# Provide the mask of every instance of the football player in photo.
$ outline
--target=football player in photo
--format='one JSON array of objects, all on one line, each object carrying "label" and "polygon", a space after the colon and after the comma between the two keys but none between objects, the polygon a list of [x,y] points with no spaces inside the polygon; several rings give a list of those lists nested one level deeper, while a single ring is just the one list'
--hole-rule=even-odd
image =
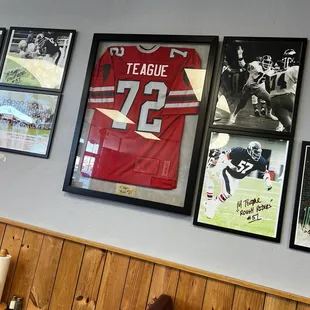
[{"label": "football player in photo", "polygon": [[[229,199],[235,193],[238,188],[240,180],[244,178],[254,171],[259,171],[262,173],[266,188],[268,191],[272,189],[271,178],[267,166],[268,164],[266,160],[262,155],[262,149],[261,144],[257,141],[251,141],[246,148],[238,147],[234,147],[227,151],[226,152],[218,150],[211,150],[206,171],[206,177],[207,181],[206,185],[207,191],[207,201],[204,202],[204,213],[208,218],[212,219],[220,205]],[[214,183],[212,179],[213,178],[221,183],[221,191],[215,198],[213,192],[214,190]]]},{"label": "football player in photo", "polygon": [[[221,81],[219,86],[217,102],[215,115],[214,116],[214,122],[220,121],[222,118],[222,112],[231,114],[230,113],[228,98],[231,96],[232,88],[231,84],[233,79],[233,76],[237,76],[236,80],[240,80],[239,75],[243,73],[246,70],[243,68],[232,68],[228,62],[225,54],[224,57],[221,75]],[[237,86],[234,88],[238,88]]]},{"label": "football player in photo", "polygon": [[46,60],[50,61],[56,65],[58,65],[58,63],[61,57],[61,51],[59,46],[57,42],[57,38],[54,38],[51,33],[38,33],[35,39],[35,44],[36,48],[41,56],[43,56]]},{"label": "football player in photo", "polygon": [[[227,99],[226,99],[228,91],[229,85],[228,87],[228,82],[230,78],[230,76],[233,70],[230,66],[226,58],[226,54],[224,57],[222,69],[221,78],[221,82],[219,87],[218,96],[218,101],[222,100],[221,99],[225,100],[226,105],[228,106]],[[220,121],[222,118],[222,116],[217,104],[214,118],[214,122]]]},{"label": "football player in photo", "polygon": [[37,58],[39,54],[37,50],[36,49],[35,44],[26,40],[20,40],[18,44],[19,54],[21,58],[29,59],[33,59]]},{"label": "football player in photo", "polygon": [[[265,55],[260,59],[251,62],[247,64],[243,57],[243,50],[241,46],[239,46],[237,51],[238,55],[238,61],[241,68],[247,67],[247,71],[249,75],[247,80],[242,90],[242,94],[239,102],[234,111],[231,115],[230,119],[230,123],[235,123],[238,114],[246,105],[248,100],[251,98],[254,109],[254,115],[258,116],[262,115],[273,120],[277,120],[277,118],[272,115],[271,110],[270,98],[269,94],[266,90],[265,83],[266,77],[271,75],[275,72],[272,67],[273,63],[270,55]],[[259,113],[258,106],[258,100],[261,100],[262,107]]]},{"label": "football player in photo", "polygon": [[272,109],[274,113],[280,122],[277,130],[282,127],[284,131],[290,132],[292,123],[292,115],[294,107],[296,89],[296,85],[298,80],[299,66],[295,61],[295,57],[296,53],[294,49],[288,49],[283,53],[282,64],[282,70],[271,76],[269,80],[269,84],[271,103]]}]

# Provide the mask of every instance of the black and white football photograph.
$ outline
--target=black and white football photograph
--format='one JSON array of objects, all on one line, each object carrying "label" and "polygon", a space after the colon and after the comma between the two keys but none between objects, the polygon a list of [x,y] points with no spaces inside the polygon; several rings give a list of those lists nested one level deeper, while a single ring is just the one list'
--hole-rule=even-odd
[{"label": "black and white football photograph", "polygon": [[242,128],[255,129],[261,131],[282,132],[291,133],[293,128],[296,115],[299,89],[300,89],[303,61],[306,45],[305,39],[285,38],[281,39],[277,38],[235,38],[226,37],[223,44],[222,67],[219,87],[216,100],[216,109],[214,114],[213,125],[228,126],[232,129],[241,127]]},{"label": "black and white football photograph", "polygon": [[16,28],[10,28],[9,40],[4,61],[1,72],[0,82],[6,84],[18,86],[24,86],[32,88],[60,89],[70,54],[74,36],[74,32],[66,30],[57,30],[28,28]]},{"label": "black and white football photograph", "polygon": [[2,49],[2,46],[4,39],[6,29],[4,28],[0,28],[0,49]]}]

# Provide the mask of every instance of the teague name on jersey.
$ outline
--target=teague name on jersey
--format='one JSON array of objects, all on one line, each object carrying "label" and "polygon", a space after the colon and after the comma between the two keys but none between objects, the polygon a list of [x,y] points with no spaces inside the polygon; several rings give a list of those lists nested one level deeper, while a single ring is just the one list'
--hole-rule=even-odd
[{"label": "teague name on jersey", "polygon": [[141,75],[150,76],[163,77],[167,77],[167,72],[166,72],[169,66],[169,65],[147,63],[141,64],[143,63],[127,63],[127,74],[130,75]]}]

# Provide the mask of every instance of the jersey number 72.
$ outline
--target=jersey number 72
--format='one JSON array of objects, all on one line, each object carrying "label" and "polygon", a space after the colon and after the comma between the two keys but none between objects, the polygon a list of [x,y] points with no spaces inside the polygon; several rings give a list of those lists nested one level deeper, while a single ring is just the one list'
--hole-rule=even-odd
[{"label": "jersey number 72", "polygon": [[[160,133],[162,121],[161,119],[153,119],[153,121],[149,123],[147,120],[149,111],[154,110],[159,111],[164,107],[166,99],[167,91],[167,87],[164,82],[153,82],[153,81],[146,84],[143,91],[143,95],[151,95],[155,92],[157,92],[157,101],[152,101],[148,100],[143,103],[140,108],[139,119],[137,126],[137,130],[140,131],[155,133]],[[140,81],[130,81],[120,80],[118,83],[116,92],[119,94],[125,94],[125,90],[128,89],[128,93],[126,98],[120,110],[123,115],[128,115],[130,109],[135,100],[137,94],[140,86]],[[112,128],[125,130],[127,127],[127,123],[121,122],[113,121]]]}]

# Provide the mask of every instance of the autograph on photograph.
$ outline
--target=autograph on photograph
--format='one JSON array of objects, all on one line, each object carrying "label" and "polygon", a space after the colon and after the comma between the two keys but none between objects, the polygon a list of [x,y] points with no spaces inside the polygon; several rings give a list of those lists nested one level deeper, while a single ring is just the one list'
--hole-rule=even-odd
[{"label": "autograph on photograph", "polygon": [[262,220],[261,216],[260,218],[260,213],[271,208],[272,208],[272,204],[273,199],[271,199],[269,203],[265,204],[263,204],[260,198],[252,198],[254,199],[249,199],[241,200],[237,201],[236,208],[236,212],[238,212],[240,216],[245,216],[247,219],[248,223],[251,223]]}]

